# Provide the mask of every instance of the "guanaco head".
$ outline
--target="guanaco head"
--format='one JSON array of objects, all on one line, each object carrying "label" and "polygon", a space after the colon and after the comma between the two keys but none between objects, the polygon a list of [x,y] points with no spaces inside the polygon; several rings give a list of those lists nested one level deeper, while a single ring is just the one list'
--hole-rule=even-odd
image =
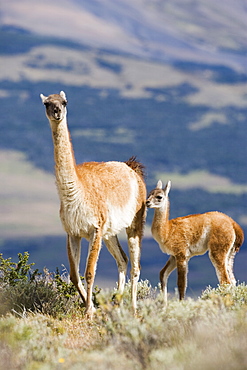
[{"label": "guanaco head", "polygon": [[54,94],[50,95],[47,97],[42,94],[40,94],[41,99],[46,108],[46,114],[49,120],[54,121],[58,122],[57,123],[61,122],[66,115],[66,109],[67,101],[65,93],[61,90],[60,94]]},{"label": "guanaco head", "polygon": [[169,192],[171,187],[171,183],[170,179],[164,189],[162,183],[162,182],[160,179],[157,183],[156,188],[149,193],[146,203],[146,206],[149,208],[161,208],[164,204],[165,201],[167,201]]}]

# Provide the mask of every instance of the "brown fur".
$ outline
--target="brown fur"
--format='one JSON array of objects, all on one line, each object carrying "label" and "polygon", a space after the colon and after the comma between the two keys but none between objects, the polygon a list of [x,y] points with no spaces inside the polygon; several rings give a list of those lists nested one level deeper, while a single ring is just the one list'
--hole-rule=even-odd
[{"label": "brown fur", "polygon": [[[67,102],[64,92],[53,94],[47,97],[41,94],[42,101],[46,107],[46,113],[51,127],[54,146],[55,169],[57,186],[61,204],[60,209],[61,221],[68,236],[67,241],[67,247],[70,266],[70,278],[78,290],[83,300],[86,304],[86,311],[91,317],[94,309],[92,302],[92,292],[98,259],[103,239],[109,251],[116,260],[118,266],[119,276],[118,284],[120,293],[123,293],[128,258],[119,243],[117,236],[121,229],[126,228],[130,255],[131,267],[132,306],[136,311],[137,284],[140,272],[140,264],[141,242],[146,212],[145,213],[146,188],[143,179],[143,166],[133,157],[126,162],[88,162],[76,165],[66,119],[67,112],[66,108]],[[89,249],[85,272],[87,291],[83,287],[79,275],[79,269],[81,246],[81,238],[89,239]]]},{"label": "brown fur", "polygon": [[132,168],[143,180],[145,177],[145,167],[140,162],[136,160],[136,156],[132,156],[129,160],[125,162],[130,168]]},{"label": "brown fur", "polygon": [[152,226],[152,233],[155,240],[159,243],[161,250],[171,256],[165,266],[160,272],[160,279],[166,302],[167,298],[167,281],[170,274],[177,267],[178,277],[177,281],[180,299],[184,299],[187,283],[187,278],[188,262],[191,257],[203,254],[209,251],[209,256],[215,268],[220,284],[236,284],[233,272],[233,263],[236,252],[238,252],[244,240],[244,234],[242,229],[231,217],[219,212],[209,212],[202,214],[198,214],[181,217],[169,220],[169,200],[168,196],[171,185],[169,181],[167,185],[163,190],[161,181],[159,181],[156,188],[150,192],[146,204],[148,208],[155,208],[155,211]]}]

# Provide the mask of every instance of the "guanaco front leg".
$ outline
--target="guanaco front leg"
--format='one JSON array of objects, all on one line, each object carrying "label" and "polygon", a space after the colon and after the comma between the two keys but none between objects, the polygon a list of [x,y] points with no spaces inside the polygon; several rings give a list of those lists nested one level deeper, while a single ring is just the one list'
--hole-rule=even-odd
[{"label": "guanaco front leg", "polygon": [[79,268],[81,249],[81,238],[79,237],[72,236],[68,235],[67,238],[67,251],[69,260],[70,268],[70,279],[77,289],[84,303],[86,303],[86,299],[87,295],[85,290],[82,284],[79,273]]},{"label": "guanaco front leg", "polygon": [[163,292],[164,302],[166,306],[167,303],[167,284],[168,278],[171,273],[176,267],[176,260],[174,256],[170,256],[167,262],[160,272],[160,276],[161,288]]},{"label": "guanaco front leg", "polygon": [[177,282],[179,294],[179,299],[182,300],[183,300],[185,296],[185,292],[187,287],[187,267],[188,263],[185,257],[178,256],[176,257],[177,269]]},{"label": "guanaco front leg", "polygon": [[91,237],[89,243],[89,249],[86,267],[85,276],[87,284],[87,290],[86,309],[86,313],[91,319],[95,309],[94,308],[92,300],[92,293],[97,263],[102,242],[101,230],[99,229],[95,229],[92,236]]}]

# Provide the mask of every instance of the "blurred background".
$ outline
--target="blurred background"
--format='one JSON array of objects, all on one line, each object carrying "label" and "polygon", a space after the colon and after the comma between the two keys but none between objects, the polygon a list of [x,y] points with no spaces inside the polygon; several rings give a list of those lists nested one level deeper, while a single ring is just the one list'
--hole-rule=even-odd
[{"label": "blurred background", "polygon": [[[172,180],[170,218],[215,210],[221,211],[232,217],[247,231],[247,173],[246,168],[247,148],[247,0],[226,0],[219,2],[212,0],[51,0],[9,0],[0,4],[0,177],[0,253],[17,261],[17,253],[29,251],[31,261],[41,270],[45,267],[51,271],[67,269],[66,237],[59,220],[59,203],[55,185],[53,147],[49,125],[39,94],[49,95],[64,90],[68,99],[68,121],[77,162],[114,160],[123,161],[134,155],[145,165],[148,191],[154,188],[158,179]],[[160,251],[158,244],[151,237],[150,227],[154,210],[148,210],[147,223],[143,242],[141,278],[157,285],[160,271],[168,257]],[[217,286],[217,277],[209,259],[207,255],[193,258],[189,264],[188,295],[197,296],[208,285]],[[103,246],[98,265],[96,283],[101,287],[114,287],[117,280],[117,270],[115,262]],[[239,282],[246,281],[246,243],[235,258],[235,275]],[[84,240],[82,244],[81,274],[83,274],[88,243]],[[172,293],[176,284],[176,273],[172,272],[167,289]],[[121,237],[122,246],[127,251],[125,233]]]}]

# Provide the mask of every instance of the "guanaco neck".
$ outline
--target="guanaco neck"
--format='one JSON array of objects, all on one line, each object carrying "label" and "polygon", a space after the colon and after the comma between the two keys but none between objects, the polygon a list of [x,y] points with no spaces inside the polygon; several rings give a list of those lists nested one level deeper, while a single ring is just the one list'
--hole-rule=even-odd
[{"label": "guanaco neck", "polygon": [[76,166],[74,154],[69,132],[67,126],[66,115],[60,123],[50,121],[51,125],[54,148],[55,170],[58,189],[61,196],[66,195],[67,198],[70,193],[74,194],[79,182],[76,171]]},{"label": "guanaco neck", "polygon": [[154,216],[152,226],[152,232],[157,242],[160,242],[165,243],[168,238],[169,232],[169,212],[170,208],[169,199],[167,198],[163,205],[159,208],[155,208]]}]

